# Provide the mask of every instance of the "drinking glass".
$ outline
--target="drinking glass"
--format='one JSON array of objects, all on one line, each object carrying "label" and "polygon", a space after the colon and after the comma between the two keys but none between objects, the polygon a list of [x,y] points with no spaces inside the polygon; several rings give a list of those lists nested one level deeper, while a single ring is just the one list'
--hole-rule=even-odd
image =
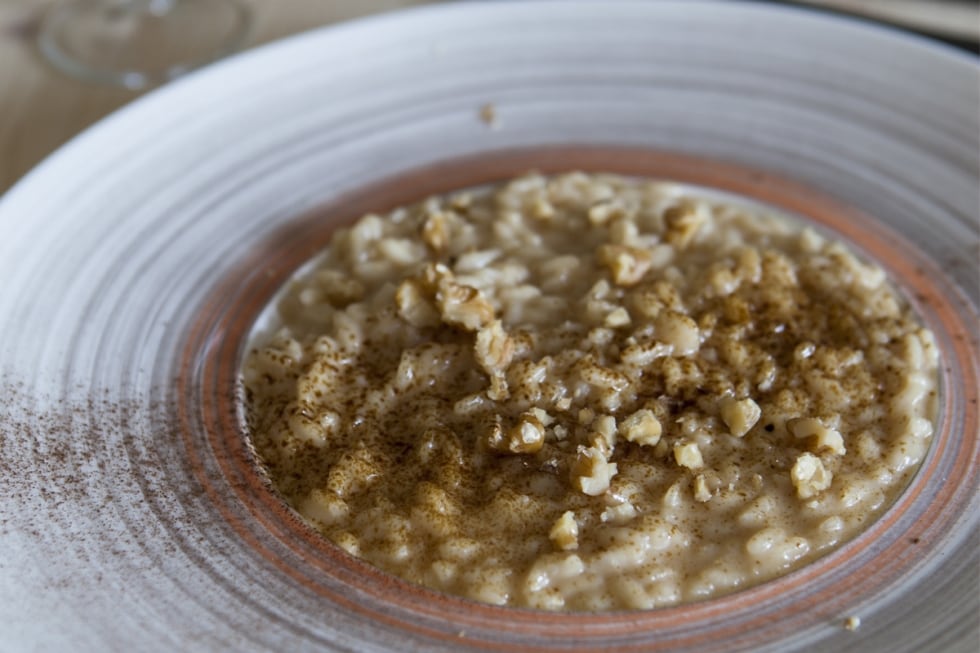
[{"label": "drinking glass", "polygon": [[46,13],[39,31],[38,42],[41,52],[55,67],[76,78],[137,89],[160,83],[235,51],[247,41],[251,27],[251,10],[242,0],[76,0],[56,5]]}]

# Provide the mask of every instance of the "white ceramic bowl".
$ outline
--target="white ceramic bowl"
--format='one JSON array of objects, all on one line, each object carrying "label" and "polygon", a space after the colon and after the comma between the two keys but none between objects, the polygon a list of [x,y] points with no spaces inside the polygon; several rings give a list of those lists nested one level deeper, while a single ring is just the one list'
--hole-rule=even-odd
[{"label": "white ceramic bowl", "polygon": [[[102,122],[53,155],[0,200],[0,381],[5,399],[0,415],[0,615],[3,647],[16,649],[265,650],[657,649],[718,650],[975,650],[977,642],[977,284],[978,67],[975,59],[894,31],[775,6],[721,2],[526,2],[435,6],[319,30],[247,53],[159,90]],[[325,241],[334,225],[361,212],[528,169],[600,169],[704,184],[771,203],[835,230],[888,268],[939,335],[945,363],[944,411],[930,456],[904,496],[867,534],[798,573],[723,599],[655,612],[567,616],[481,606],[413,587],[379,573],[312,535],[264,486],[250,459],[232,388],[246,330],[278,283]],[[479,118],[487,103],[496,107],[496,127]],[[856,633],[842,627],[852,614],[863,621]]]}]

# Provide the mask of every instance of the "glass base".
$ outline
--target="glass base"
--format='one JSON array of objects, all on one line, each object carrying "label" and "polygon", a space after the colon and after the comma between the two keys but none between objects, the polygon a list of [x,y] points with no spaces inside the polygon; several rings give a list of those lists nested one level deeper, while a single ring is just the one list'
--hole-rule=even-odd
[{"label": "glass base", "polygon": [[161,83],[237,50],[245,43],[250,33],[251,15],[248,7],[239,0],[78,0],[54,6],[46,15],[39,31],[38,42],[41,52],[56,68],[76,78],[137,89]]}]

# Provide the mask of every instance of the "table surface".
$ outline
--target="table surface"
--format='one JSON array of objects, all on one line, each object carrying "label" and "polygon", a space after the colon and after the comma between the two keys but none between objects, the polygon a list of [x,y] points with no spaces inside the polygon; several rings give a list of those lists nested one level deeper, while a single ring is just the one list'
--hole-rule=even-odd
[{"label": "table surface", "polygon": [[[91,124],[138,96],[137,92],[73,80],[56,71],[43,61],[36,47],[35,38],[39,19],[55,0],[1,0],[0,5],[0,153],[0,195],[52,151]],[[249,47],[315,27],[368,14],[421,4],[428,0],[252,0],[255,25]],[[974,38],[979,24],[972,5],[966,11],[962,2],[910,0],[884,3],[879,0],[801,0],[795,3],[834,9],[859,9],[866,15],[870,10],[883,9],[885,13],[877,16],[901,24],[907,24],[926,8],[928,21],[919,23],[936,34],[948,34],[956,38]],[[946,31],[937,31],[937,24]]]},{"label": "table surface", "polygon": [[[102,117],[137,97],[141,93],[72,79],[51,68],[41,57],[35,43],[37,27],[43,12],[54,3],[50,0],[0,0],[0,153],[0,195],[56,148]],[[421,4],[426,0],[257,0],[253,2],[254,31],[249,47],[319,26],[368,14]]]}]

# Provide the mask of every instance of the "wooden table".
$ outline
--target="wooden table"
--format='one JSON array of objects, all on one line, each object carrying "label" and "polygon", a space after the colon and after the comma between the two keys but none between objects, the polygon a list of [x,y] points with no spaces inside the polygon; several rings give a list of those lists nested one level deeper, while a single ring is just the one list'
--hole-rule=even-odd
[{"label": "wooden table", "polygon": [[[35,45],[37,26],[44,10],[51,5],[51,0],[0,0],[0,195],[31,168],[56,148],[97,120],[137,97],[140,93],[71,79],[51,68],[41,57]],[[319,26],[359,16],[422,3],[426,0],[256,0],[250,3],[254,10],[254,31],[250,42],[252,46]]]}]

